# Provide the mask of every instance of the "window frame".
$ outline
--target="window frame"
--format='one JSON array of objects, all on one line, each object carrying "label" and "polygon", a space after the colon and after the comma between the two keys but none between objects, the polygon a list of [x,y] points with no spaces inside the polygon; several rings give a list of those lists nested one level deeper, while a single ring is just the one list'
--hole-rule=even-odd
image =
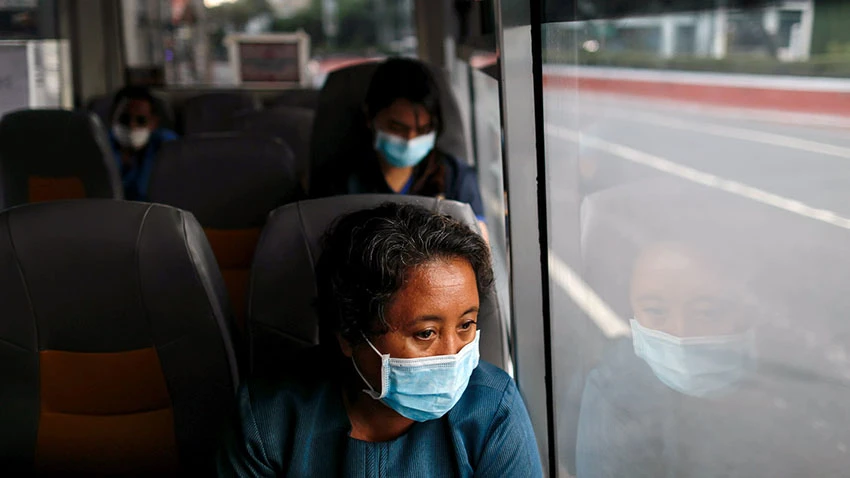
[{"label": "window frame", "polygon": [[495,4],[501,76],[501,117],[505,137],[503,170],[508,210],[508,243],[511,279],[510,283],[513,349],[517,380],[532,420],[545,474],[549,476],[556,472],[551,329],[548,252],[549,246],[542,84],[541,0],[497,0]]}]

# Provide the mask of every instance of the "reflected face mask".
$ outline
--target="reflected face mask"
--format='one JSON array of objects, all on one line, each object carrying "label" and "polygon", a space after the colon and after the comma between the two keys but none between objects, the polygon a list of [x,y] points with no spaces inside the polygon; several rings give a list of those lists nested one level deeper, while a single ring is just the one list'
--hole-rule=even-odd
[{"label": "reflected face mask", "polygon": [[697,397],[709,397],[719,395],[730,390],[754,369],[755,359],[754,337],[752,332],[732,335],[695,337],[679,337],[643,326],[633,318],[630,322],[633,338],[634,353],[648,364],[658,379],[670,388],[686,395]]},{"label": "reflected face mask", "polygon": [[406,418],[420,422],[439,418],[446,414],[459,400],[467,388],[470,378],[479,361],[479,343],[480,331],[476,331],[474,340],[462,348],[457,354],[408,359],[392,358],[387,354],[381,354],[367,338],[366,342],[381,358],[381,393],[377,392],[360,372],[352,356],[355,369],[369,389],[362,390],[374,399],[379,400]]},{"label": "reflected face mask", "polygon": [[407,140],[401,137],[378,130],[376,132],[374,147],[376,151],[380,152],[391,166],[400,168],[413,167],[420,163],[430,152],[434,147],[436,139],[436,132],[433,132]]}]

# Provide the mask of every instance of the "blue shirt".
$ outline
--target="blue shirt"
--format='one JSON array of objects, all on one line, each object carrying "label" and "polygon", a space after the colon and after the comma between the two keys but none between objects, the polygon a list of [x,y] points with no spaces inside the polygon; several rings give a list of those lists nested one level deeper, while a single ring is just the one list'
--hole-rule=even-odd
[{"label": "blue shirt", "polygon": [[164,142],[178,139],[177,134],[169,129],[160,128],[152,132],[148,143],[144,148],[136,153],[136,162],[129,168],[124,166],[121,155],[121,149],[111,130],[109,135],[115,159],[121,175],[126,200],[143,201],[148,201],[148,186],[156,158]]},{"label": "blue shirt", "polygon": [[[441,162],[444,167],[445,173],[443,178],[445,199],[454,200],[469,204],[478,220],[484,221],[485,214],[476,174],[473,168],[456,158],[437,151],[437,160]],[[343,182],[328,177],[325,184],[320,183],[310,192],[317,197],[346,194],[389,194],[396,193],[387,184],[378,166],[378,159],[374,156],[374,152],[369,152],[369,163],[346,174]],[[413,174],[408,182],[399,193],[404,194],[411,194],[412,185],[424,174],[424,163],[414,168]]]},{"label": "blue shirt", "polygon": [[472,374],[468,388],[452,410],[440,419],[416,423],[402,436],[388,442],[366,442],[349,437],[351,427],[342,398],[342,388],[337,379],[323,379],[276,382],[262,381],[248,382],[239,391],[237,421],[227,431],[217,458],[218,475],[223,477],[272,476],[305,477],[309,476],[382,477],[542,477],[542,471],[535,439],[528,414],[513,380],[501,370],[482,361]]},{"label": "blue shirt", "polygon": [[653,478],[708,477],[751,478],[845,476],[850,468],[850,454],[843,452],[850,443],[850,416],[847,412],[846,385],[788,373],[789,369],[763,370],[726,395],[711,399],[689,397],[667,387],[656,378],[646,363],[634,354],[631,340],[624,339],[615,343],[598,366],[588,375],[580,410],[577,443],[577,478],[616,478],[625,476]]}]

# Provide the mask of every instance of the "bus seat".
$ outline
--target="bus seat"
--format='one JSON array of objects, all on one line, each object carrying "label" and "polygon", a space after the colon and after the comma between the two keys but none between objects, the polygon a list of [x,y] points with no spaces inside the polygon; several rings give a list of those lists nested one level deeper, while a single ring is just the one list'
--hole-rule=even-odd
[{"label": "bus seat", "polygon": [[240,92],[222,92],[203,94],[187,99],[183,108],[183,121],[182,126],[184,135],[189,135],[203,133],[234,131],[233,118],[239,114],[257,110],[258,106],[255,98],[248,93]]},{"label": "bus seat", "polygon": [[0,302],[4,309],[0,325],[0,404],[0,468],[17,477],[35,472],[76,476],[174,473],[181,467],[184,473],[202,471],[212,459],[219,423],[234,404],[238,375],[230,334],[227,301],[210,248],[197,221],[188,213],[163,205],[97,199],[26,205],[0,213]]},{"label": "bus seat", "polygon": [[86,110],[96,114],[102,123],[107,127],[109,126],[111,121],[110,116],[112,105],[113,95],[97,95],[90,99],[86,106]]},{"label": "bus seat", "polygon": [[[320,242],[326,230],[338,216],[345,213],[376,206],[388,201],[418,204],[436,212],[451,215],[476,230],[479,226],[469,205],[454,201],[412,196],[382,195],[345,195],[297,202],[280,208],[271,214],[259,242],[255,255],[249,293],[248,327],[250,363],[252,372],[261,375],[273,375],[290,353],[320,342],[318,319],[313,304],[317,295],[314,268],[321,253]],[[508,352],[506,327],[494,293],[481,299],[479,325],[482,330],[481,343],[481,358],[505,369]]]},{"label": "bus seat", "polygon": [[[87,104],[86,109],[91,112],[96,114],[107,129],[111,127],[111,120],[110,115],[112,107],[114,94],[107,95],[98,95],[91,98]],[[174,117],[174,113],[167,99],[156,92],[151,92],[155,99],[154,108],[154,112],[159,118],[159,126],[163,128],[174,129],[175,124]]]},{"label": "bus seat", "polygon": [[312,132],[312,127],[315,114],[313,110],[300,107],[279,106],[273,109],[268,109],[241,115],[235,119],[236,129],[248,133],[260,134],[273,137],[278,137],[291,147],[294,154],[297,174],[303,190],[307,190],[308,184],[310,138]]},{"label": "bus seat", "polygon": [[[319,101],[313,128],[310,151],[311,157],[310,171],[311,182],[321,181],[342,164],[351,161],[352,151],[370,151],[372,147],[371,136],[363,109],[365,98],[371,78],[379,63],[370,62],[356,65],[334,71],[330,73],[319,95]],[[448,82],[446,73],[441,69],[429,65],[436,80],[440,93],[440,100],[443,117],[443,132],[437,143],[437,148],[457,158],[468,159],[463,123],[458,103]]]},{"label": "bus seat", "polygon": [[277,207],[300,198],[301,190],[296,178],[294,157],[289,147],[276,138],[236,133],[211,133],[186,138],[166,144],[160,154],[152,175],[149,195],[150,201],[175,206],[193,213],[205,230],[223,275],[238,323],[241,328],[246,309],[245,300],[253,254],[263,226],[269,213]]},{"label": "bus seat", "polygon": [[0,122],[0,209],[27,203],[65,199],[88,198],[123,198],[123,191],[118,169],[105,133],[99,120],[92,113],[45,109],[41,110],[22,110],[5,115]]},{"label": "bus seat", "polygon": [[272,109],[281,106],[304,108],[315,111],[318,106],[319,89],[292,89],[286,90],[266,102],[266,108]]}]

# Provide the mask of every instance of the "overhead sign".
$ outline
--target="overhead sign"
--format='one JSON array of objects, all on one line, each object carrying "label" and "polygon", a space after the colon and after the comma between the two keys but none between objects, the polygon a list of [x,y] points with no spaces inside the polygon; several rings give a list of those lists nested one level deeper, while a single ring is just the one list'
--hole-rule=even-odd
[{"label": "overhead sign", "polygon": [[38,0],[0,0],[0,10],[15,10],[36,9],[38,6]]},{"label": "overhead sign", "polygon": [[297,42],[285,43],[254,43],[246,41],[239,44],[240,66],[240,76],[242,83],[253,82],[287,82],[300,83],[298,48]]},{"label": "overhead sign", "polygon": [[306,66],[309,56],[309,37],[304,31],[292,34],[250,35],[237,35],[229,38],[230,61],[238,83],[243,86],[253,86],[265,88],[304,86],[310,85]]}]

